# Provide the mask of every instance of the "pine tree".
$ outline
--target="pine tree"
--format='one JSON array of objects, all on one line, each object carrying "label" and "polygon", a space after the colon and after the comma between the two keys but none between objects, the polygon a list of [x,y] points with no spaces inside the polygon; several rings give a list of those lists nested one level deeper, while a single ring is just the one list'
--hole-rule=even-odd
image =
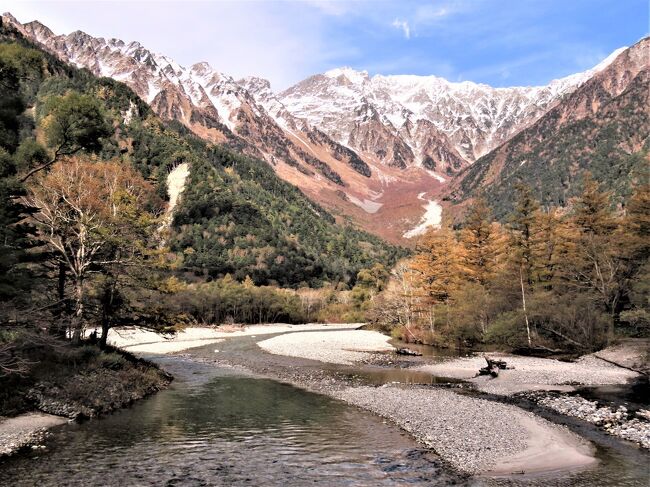
[{"label": "pine tree", "polygon": [[491,211],[483,196],[475,199],[466,214],[463,228],[460,239],[464,249],[464,266],[468,274],[469,279],[485,287],[493,276],[498,262],[498,231],[494,224]]},{"label": "pine tree", "polygon": [[628,309],[620,313],[620,319],[634,326],[638,333],[646,334],[650,329],[650,182],[648,177],[643,177],[641,181],[635,185],[627,207],[627,213],[621,227],[624,232],[622,245],[625,250],[629,266],[629,287],[627,295],[630,305]]},{"label": "pine tree", "polygon": [[532,270],[534,282],[539,284],[544,290],[549,291],[556,286],[560,286],[563,279],[566,279],[566,263],[570,260],[575,249],[576,233],[575,227],[569,224],[557,208],[552,208],[546,211],[538,211],[534,224],[536,230],[533,234],[532,245],[533,266]]},{"label": "pine tree", "polygon": [[418,245],[418,251],[410,267],[420,275],[427,294],[436,302],[446,304],[453,290],[458,287],[467,273],[467,269],[464,265],[465,257],[465,252],[463,248],[458,242],[452,229],[445,225],[441,229],[432,231],[426,234]]},{"label": "pine tree", "polygon": [[518,261],[523,273],[527,285],[531,285],[533,280],[534,256],[533,245],[534,247],[535,233],[539,230],[536,226],[539,208],[539,204],[532,194],[532,190],[529,185],[519,184],[515,187],[517,194],[517,200],[514,212],[510,218],[510,225],[512,230],[513,246],[516,251],[515,257]]},{"label": "pine tree", "polygon": [[573,273],[573,278],[579,292],[592,293],[610,317],[610,324],[607,338],[612,339],[614,332],[614,326],[626,285],[625,279],[626,267],[618,223],[612,209],[612,193],[602,189],[589,173],[585,173],[583,183],[583,191],[573,202],[573,214],[572,221],[578,231],[575,256],[572,263],[568,263]]},{"label": "pine tree", "polygon": [[610,191],[604,191],[601,186],[592,176],[590,172],[585,172],[583,178],[583,191],[578,197],[573,200],[573,221],[584,235],[602,236],[611,233],[616,227],[616,223],[612,207],[612,199],[613,193]]}]

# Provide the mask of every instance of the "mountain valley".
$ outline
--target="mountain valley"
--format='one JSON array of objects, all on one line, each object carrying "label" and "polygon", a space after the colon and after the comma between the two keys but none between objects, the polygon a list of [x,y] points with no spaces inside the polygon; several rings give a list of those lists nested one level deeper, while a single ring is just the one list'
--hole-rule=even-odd
[{"label": "mountain valley", "polygon": [[[279,176],[299,188],[310,198],[333,213],[338,221],[349,221],[392,242],[410,246],[418,232],[412,231],[424,221],[422,197],[447,207],[449,201],[463,201],[475,190],[492,182],[503,165],[489,163],[509,148],[513,137],[522,132],[544,126],[544,140],[553,137],[563,124],[583,118],[573,106],[579,103],[595,112],[596,108],[623,91],[637,72],[648,67],[648,42],[639,42],[632,50],[620,48],[590,70],[553,81],[546,86],[499,88],[468,82],[453,83],[435,76],[373,76],[345,67],[312,76],[280,92],[274,92],[267,80],[251,77],[237,80],[200,61],[187,69],[166,56],[154,53],[137,42],[97,38],[80,31],[58,36],[38,21],[21,24],[8,14],[4,18],[31,39],[39,43],[66,62],[127,84],[164,119],[180,121],[201,138],[267,161]],[[647,119],[634,145],[636,152],[648,137]],[[477,172],[492,174],[476,184]],[[560,118],[558,124],[543,122],[548,117]],[[591,90],[583,101],[578,101],[585,90]],[[592,78],[604,79],[597,88]]]}]

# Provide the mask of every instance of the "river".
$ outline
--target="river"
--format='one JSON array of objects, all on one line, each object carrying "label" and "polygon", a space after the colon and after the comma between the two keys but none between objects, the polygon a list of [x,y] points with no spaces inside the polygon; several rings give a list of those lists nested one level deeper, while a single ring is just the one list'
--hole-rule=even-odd
[{"label": "river", "polygon": [[170,388],[127,409],[103,418],[58,428],[46,451],[17,457],[2,465],[0,483],[7,486],[80,485],[132,486],[159,485],[272,485],[295,486],[375,485],[379,486],[414,485],[450,485],[459,481],[459,477],[442,469],[438,457],[420,446],[398,429],[373,416],[334,400],[267,379],[254,378],[181,358],[161,358],[164,367],[175,375],[176,379]]},{"label": "river", "polygon": [[[204,346],[181,356],[156,357],[156,361],[176,377],[171,387],[129,408],[99,419],[57,427],[46,448],[12,458],[0,465],[0,486],[94,485],[111,486],[141,486],[158,485],[209,486],[213,485],[296,486],[499,485],[522,484],[515,479],[493,480],[465,478],[446,466],[435,453],[421,446],[395,426],[373,415],[330,398],[233,368],[205,363],[205,358],[215,354],[214,346]],[[526,480],[523,485],[579,485],[584,486],[645,485],[647,469],[644,458],[598,440],[599,466],[588,471],[553,479]],[[242,357],[255,346],[253,339],[234,339],[219,345],[220,351]],[[359,370],[360,378],[368,371]]]}]

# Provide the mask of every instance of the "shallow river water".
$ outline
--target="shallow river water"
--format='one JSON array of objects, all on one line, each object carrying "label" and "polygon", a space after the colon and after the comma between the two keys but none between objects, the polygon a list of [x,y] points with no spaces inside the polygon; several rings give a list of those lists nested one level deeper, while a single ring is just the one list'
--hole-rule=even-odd
[{"label": "shallow river water", "polygon": [[[152,485],[175,486],[305,486],[490,485],[629,486],[646,485],[650,478],[647,456],[627,447],[622,449],[615,440],[597,440],[598,466],[587,471],[551,478],[523,479],[468,479],[447,468],[436,454],[420,446],[398,428],[373,415],[329,398],[271,380],[248,375],[236,370],[199,362],[186,357],[156,357],[157,361],[176,378],[171,387],[129,408],[100,419],[58,427],[46,448],[0,462],[0,486],[145,486]],[[255,344],[249,338],[219,345],[220,352],[242,354]],[[384,377],[359,371],[359,376],[372,383],[400,379],[392,374]],[[197,349],[188,355],[199,357],[214,354],[213,346]]]},{"label": "shallow river water", "polygon": [[139,485],[274,485],[293,486],[316,485],[324,486],[351,485],[449,485],[458,481],[458,477],[441,469],[439,459],[394,427],[386,424],[382,420],[336,401],[270,380],[235,375],[211,367],[177,358],[163,359],[165,367],[177,377],[171,388],[137,404],[133,407],[100,419],[59,428],[46,451],[16,458],[0,466],[0,483],[7,486],[56,485],[130,486]]}]

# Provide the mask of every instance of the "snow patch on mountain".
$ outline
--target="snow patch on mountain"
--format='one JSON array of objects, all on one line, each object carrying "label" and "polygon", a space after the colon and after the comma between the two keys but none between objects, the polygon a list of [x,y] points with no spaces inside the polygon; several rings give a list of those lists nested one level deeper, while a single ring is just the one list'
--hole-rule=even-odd
[{"label": "snow patch on mountain", "polygon": [[[442,208],[436,200],[428,200],[426,204],[422,206],[425,210],[424,216],[422,216],[420,224],[404,233],[402,237],[409,239],[418,236],[424,235],[430,228],[439,228],[442,220]],[[419,199],[423,199],[424,193],[420,193]]]},{"label": "snow patch on mountain", "polygon": [[168,175],[166,180],[167,184],[167,190],[169,198],[169,202],[167,210],[168,215],[172,215],[174,209],[179,201],[181,193],[184,191],[186,181],[189,174],[189,163],[181,163],[174,168]]},{"label": "snow patch on mountain", "polygon": [[373,214],[377,212],[384,204],[378,202],[366,199],[361,200],[350,194],[346,194],[347,198],[353,203],[364,210],[366,213]]}]

